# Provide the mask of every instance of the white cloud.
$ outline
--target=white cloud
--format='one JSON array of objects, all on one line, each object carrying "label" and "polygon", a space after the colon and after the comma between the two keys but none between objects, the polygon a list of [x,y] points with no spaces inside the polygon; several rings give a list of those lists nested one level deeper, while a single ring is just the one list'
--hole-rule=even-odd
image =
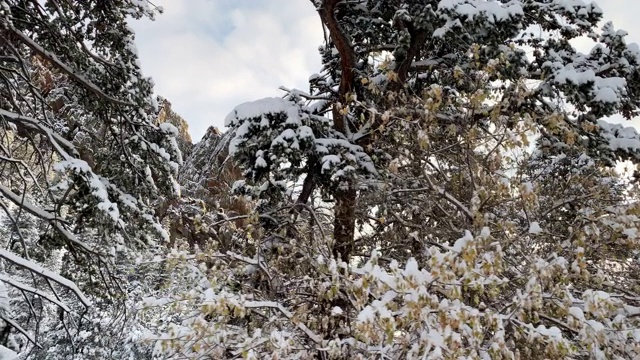
[{"label": "white cloud", "polygon": [[222,127],[225,116],[239,103],[269,96],[277,96],[283,94],[277,89],[281,85],[306,89],[309,75],[318,71],[320,64],[317,48],[322,42],[322,30],[318,16],[310,2],[283,0],[249,1],[164,0],[156,2],[166,11],[154,21],[141,21],[131,24],[136,31],[138,48],[144,73],[154,78],[157,93],[166,97],[172,102],[174,109],[189,122],[194,139],[199,139],[210,125]]}]

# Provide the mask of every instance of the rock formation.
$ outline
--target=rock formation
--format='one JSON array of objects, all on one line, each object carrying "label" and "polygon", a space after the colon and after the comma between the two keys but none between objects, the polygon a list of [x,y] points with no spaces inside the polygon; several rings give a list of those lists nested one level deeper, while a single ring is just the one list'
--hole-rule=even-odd
[{"label": "rock formation", "polygon": [[178,146],[182,153],[184,159],[186,159],[189,155],[193,146],[192,138],[189,132],[189,127],[186,121],[172,109],[171,104],[168,100],[159,96],[158,98],[158,102],[160,109],[157,120],[156,120],[158,124],[167,122],[175,126],[179,130]]}]

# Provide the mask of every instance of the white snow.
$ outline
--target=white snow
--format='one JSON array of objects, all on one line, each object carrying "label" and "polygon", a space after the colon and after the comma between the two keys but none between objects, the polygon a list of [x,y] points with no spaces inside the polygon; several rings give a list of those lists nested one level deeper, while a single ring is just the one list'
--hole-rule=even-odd
[{"label": "white snow", "polygon": [[0,346],[0,360],[14,360],[18,359],[18,354],[15,352],[1,345]]},{"label": "white snow", "polygon": [[257,157],[255,161],[255,167],[258,168],[267,168],[268,166],[267,162],[265,161],[263,157]]},{"label": "white snow", "polygon": [[22,258],[4,249],[0,249],[0,257],[5,259],[27,269],[33,273],[41,275],[73,291],[79,299],[85,306],[89,307],[91,303],[79,289],[75,283],[31,261]]},{"label": "white snow", "polygon": [[165,122],[159,125],[160,130],[164,133],[175,137],[179,135],[179,130],[172,124]]},{"label": "white snow", "polygon": [[405,270],[403,271],[403,275],[406,277],[412,277],[415,279],[420,279],[421,277],[421,272],[420,272],[418,264],[414,257],[410,257],[412,258],[409,258],[406,264]]},{"label": "white snow", "polygon": [[582,309],[581,309],[577,307],[570,307],[568,310],[569,314],[578,320],[583,321],[585,320],[585,317],[583,312]]},{"label": "white snow", "polygon": [[609,141],[609,145],[612,150],[622,149],[623,150],[640,151],[640,135],[636,129],[632,127],[626,127],[620,124],[614,124],[601,120],[597,122],[600,128],[600,132],[603,137]]},{"label": "white snow", "polygon": [[543,325],[539,325],[536,329],[536,331],[540,334],[544,336],[551,337],[557,339],[562,339],[562,333],[560,329],[554,326],[547,328]]},{"label": "white snow", "polygon": [[70,171],[85,178],[89,187],[91,188],[93,194],[98,200],[96,207],[106,214],[116,223],[118,222],[120,216],[117,204],[110,201],[106,185],[92,170],[86,161],[78,159],[71,159],[57,163],[54,167],[54,171],[61,172]]},{"label": "white snow", "polygon": [[287,115],[289,121],[297,123],[300,122],[299,107],[284,98],[275,98],[271,97],[255,101],[247,102],[237,106],[225,119],[225,126],[229,127],[235,125],[240,121],[248,119],[261,117],[265,114],[274,114],[283,113]]},{"label": "white snow", "polygon": [[306,126],[302,126],[298,128],[298,135],[300,139],[315,139],[315,137],[313,131],[310,127]]},{"label": "white snow", "polygon": [[[0,312],[9,312],[11,308],[9,295],[6,287],[4,283],[0,282]],[[0,275],[0,279],[1,281],[3,276],[1,273]]]},{"label": "white snow", "polygon": [[466,230],[465,229],[465,234],[463,237],[458,239],[454,244],[452,248],[452,250],[459,253],[460,252],[466,247],[469,242],[473,241],[473,237],[470,231]]},{"label": "white snow", "polygon": [[[28,285],[15,280],[6,275],[0,274],[0,309],[8,309],[9,304],[8,297],[3,297],[2,289],[6,290],[4,283],[6,283],[18,289],[37,295],[46,300],[60,307],[65,311],[69,313],[71,312],[70,308],[55,298]],[[6,291],[4,293],[6,296]]]},{"label": "white snow", "polygon": [[324,155],[321,161],[322,163],[322,172],[329,170],[334,166],[340,163],[341,161],[340,157],[336,155]]},{"label": "white snow", "polygon": [[373,322],[375,318],[375,313],[374,309],[370,306],[366,306],[358,315],[356,320],[360,323]]},{"label": "white snow", "polygon": [[564,65],[559,61],[554,63],[550,62],[543,64],[543,68],[549,68],[554,69],[553,79],[556,83],[561,85],[569,83],[580,86],[592,83],[593,88],[592,90],[593,100],[608,103],[618,103],[620,100],[620,96],[626,94],[626,79],[619,77],[604,78],[596,75],[596,72],[592,69],[579,70],[575,68],[573,64]]},{"label": "white snow", "polygon": [[538,222],[531,222],[529,228],[529,233],[532,234],[536,235],[541,233],[542,231],[542,230]]},{"label": "white snow", "polygon": [[596,332],[600,332],[604,330],[605,328],[603,324],[595,320],[587,320],[586,323]]},{"label": "white snow", "polygon": [[28,199],[24,199],[20,196],[15,193],[5,186],[0,184],[0,194],[12,201],[14,204],[19,205],[25,210],[32,214],[41,218],[42,219],[51,221],[56,220],[56,216],[53,214],[40,208],[34,204],[29,201]]},{"label": "white snow", "polygon": [[623,230],[622,233],[628,237],[631,238],[636,238],[638,235],[638,229],[634,227],[635,228],[628,228]]},{"label": "white snow", "polygon": [[513,17],[520,16],[524,16],[524,12],[522,6],[517,2],[511,2],[504,4],[500,2],[496,1],[460,0],[441,0],[438,6],[438,10],[455,10],[458,14],[468,16],[470,19],[482,15],[486,16],[490,23],[494,23],[508,20]]}]

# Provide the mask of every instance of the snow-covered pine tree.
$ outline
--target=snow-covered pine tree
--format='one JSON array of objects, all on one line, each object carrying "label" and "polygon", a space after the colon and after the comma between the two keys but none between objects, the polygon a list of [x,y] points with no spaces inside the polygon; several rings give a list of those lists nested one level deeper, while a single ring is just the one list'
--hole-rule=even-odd
[{"label": "snow-covered pine tree", "polygon": [[[627,46],[624,40],[625,31],[617,31],[608,22],[599,33],[596,27],[603,14],[596,4],[580,1],[420,1],[374,1],[347,3],[334,0],[313,1],[321,17],[329,40],[321,50],[324,63],[323,73],[311,77],[312,92],[309,96],[296,91],[285,100],[264,100],[240,106],[226,122],[237,133],[232,148],[250,175],[247,185],[262,194],[280,194],[284,178],[307,178],[308,183],[331,194],[336,202],[334,232],[338,253],[347,257],[354,233],[356,190],[369,186],[360,175],[357,180],[348,174],[374,174],[381,165],[372,159],[386,139],[376,135],[389,119],[383,116],[389,105],[388,92],[400,90],[420,95],[436,84],[446,97],[468,91],[485,75],[492,83],[478,101],[483,101],[490,93],[495,104],[488,104],[471,115],[454,113],[440,115],[442,121],[460,126],[462,121],[480,123],[491,113],[512,117],[525,112],[542,132],[540,141],[548,148],[564,149],[568,138],[583,143],[588,151],[599,159],[612,165],[618,156],[637,157],[639,143],[632,140],[636,134],[628,129],[616,129],[601,120],[613,114],[621,114],[628,118],[637,114],[639,50],[636,45]],[[588,36],[596,43],[589,54],[579,53],[571,44],[571,39]],[[519,92],[519,99],[510,98],[523,83],[527,93]],[[557,121],[542,123],[551,114],[557,114]],[[333,179],[329,182],[315,181],[321,177]],[[493,67],[489,74],[485,68],[488,63]],[[325,115],[330,108],[331,120]],[[307,98],[311,104],[301,104]]]},{"label": "snow-covered pine tree", "polygon": [[[121,294],[121,263],[130,257],[129,250],[159,243],[168,238],[155,216],[155,208],[164,198],[177,195],[179,188],[174,179],[182,158],[175,139],[178,131],[169,123],[153,124],[158,109],[152,96],[152,81],[141,74],[134,42],[134,34],[127,24],[130,19],[154,15],[155,10],[145,1],[38,1],[4,0],[0,3],[0,193],[2,244],[2,279],[8,286],[14,306],[11,311],[1,313],[4,329],[12,334],[9,346],[22,351],[39,347],[41,342],[53,341],[60,332],[70,340],[62,346],[79,353],[82,341],[94,334],[77,332],[81,325],[92,319]],[[43,339],[37,335],[44,330],[51,336]]]},{"label": "snow-covered pine tree", "polygon": [[[312,278],[310,288],[332,289],[329,302],[306,299],[321,316],[315,319],[305,306],[306,322],[282,310],[291,299],[275,303],[233,302],[241,309],[270,308],[293,321],[287,350],[272,350],[293,357],[302,355],[293,348],[319,349],[340,356],[369,358],[374,353],[393,358],[519,356],[527,358],[564,357],[628,358],[637,356],[638,277],[632,274],[637,268],[637,201],[625,182],[610,171],[618,159],[638,160],[640,144],[636,130],[606,123],[605,118],[616,113],[632,119],[638,111],[640,48],[623,40],[626,34],[609,23],[597,28],[604,15],[597,5],[580,0],[486,1],[482,0],[362,1],[312,0],[320,15],[328,41],[321,49],[324,66],[321,73],[311,76],[311,92],[289,91],[285,99],[267,99],[238,106],[226,120],[235,135],[229,150],[245,170],[246,179],[236,189],[263,203],[263,223],[279,221],[266,229],[285,227],[292,209],[308,203],[316,191],[333,204],[333,236],[326,240],[330,255],[346,262],[344,270],[330,260],[325,284],[308,266],[321,273],[326,251],[307,256],[301,269]],[[570,42],[579,37],[589,37],[595,44],[589,53],[579,53]],[[290,254],[302,241],[286,230],[283,248]],[[361,269],[348,269],[371,250],[377,253]],[[285,283],[296,284],[297,271],[282,269]],[[566,173],[564,187],[553,183],[553,171]],[[621,279],[627,279],[626,287],[612,287]],[[258,239],[254,260],[260,264]],[[531,153],[529,141],[535,138],[535,151]],[[336,304],[331,314],[322,311]],[[596,347],[587,343],[598,337]],[[397,263],[408,263],[403,271]]]},{"label": "snow-covered pine tree", "polygon": [[[597,6],[580,0],[532,0],[492,1],[476,0],[360,1],[312,0],[320,15],[329,41],[321,47],[324,69],[310,78],[311,91],[288,90],[285,98],[265,99],[238,106],[226,119],[231,129],[230,153],[243,169],[245,178],[234,189],[256,201],[256,213],[246,218],[246,232],[234,234],[232,249],[213,241],[195,254],[177,251],[157,261],[176,272],[161,293],[144,301],[159,358],[400,359],[624,359],[640,357],[639,188],[611,169],[618,159],[637,160],[639,144],[636,130],[606,123],[604,117],[618,113],[630,118],[637,114],[639,50],[609,24],[597,30],[602,14]],[[570,40],[586,35],[594,41],[594,49],[586,55],[575,50]]]}]

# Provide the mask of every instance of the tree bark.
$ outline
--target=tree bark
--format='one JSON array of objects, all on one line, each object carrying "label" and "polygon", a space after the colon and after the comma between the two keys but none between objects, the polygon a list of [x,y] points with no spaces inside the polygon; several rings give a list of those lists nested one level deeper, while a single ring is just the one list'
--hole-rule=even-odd
[{"label": "tree bark", "polygon": [[334,240],[333,253],[334,257],[339,258],[348,263],[351,254],[354,249],[355,221],[355,209],[357,197],[357,193],[354,187],[350,186],[347,190],[338,190],[334,195],[336,201],[334,209]]},{"label": "tree bark", "polygon": [[[354,80],[354,71],[356,64],[356,55],[350,40],[336,19],[336,6],[340,0],[325,0],[319,12],[322,21],[329,31],[330,37],[340,56],[341,78],[339,89],[339,101],[346,105],[347,94],[352,91]],[[347,262],[353,250],[355,227],[355,207],[357,195],[353,182],[351,180],[347,185],[347,189],[335,191],[333,195],[335,200],[334,213],[334,238],[333,255]],[[338,108],[334,105],[333,110],[334,129],[345,134],[346,128],[346,117],[340,113]]]},{"label": "tree bark", "polygon": [[[340,0],[325,0],[321,8],[318,10],[322,21],[329,31],[330,37],[340,56],[341,78],[339,86],[339,100],[345,104],[348,93],[352,90],[354,79],[354,71],[356,64],[356,55],[350,40],[340,25],[336,17],[336,6]],[[344,116],[339,113],[338,109],[334,105],[333,112],[334,128],[338,131],[345,132],[345,128]]]},{"label": "tree bark", "polygon": [[[355,80],[356,54],[351,41],[340,25],[336,15],[336,7],[340,0],[325,0],[318,10],[322,21],[328,30],[331,41],[336,48],[340,57],[341,78],[339,88],[339,101],[346,105],[348,94],[352,91]],[[335,203],[334,214],[334,244],[333,255],[339,257],[348,262],[354,246],[355,224],[355,209],[357,201],[357,193],[354,182],[350,181],[345,190],[338,190],[334,192]],[[396,70],[398,77],[398,81],[390,86],[390,90],[400,90],[406,81],[414,58],[418,56],[428,36],[428,31],[414,28],[412,24],[408,24],[411,37],[409,48],[405,59],[399,59]],[[338,108],[334,105],[333,110],[334,130],[346,133],[346,117],[340,113]],[[371,137],[365,137],[359,141],[359,145],[365,147],[371,143]]]}]

